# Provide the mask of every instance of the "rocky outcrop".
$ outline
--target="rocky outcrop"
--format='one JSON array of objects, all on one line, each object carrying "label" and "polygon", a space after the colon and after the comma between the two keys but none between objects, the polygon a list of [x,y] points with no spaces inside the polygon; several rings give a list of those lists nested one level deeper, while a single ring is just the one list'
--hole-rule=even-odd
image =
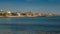
[{"label": "rocky outcrop", "polygon": [[46,14],[42,13],[38,13],[26,12],[17,12],[5,11],[1,12],[3,11],[0,11],[0,17],[33,17],[44,16],[60,16],[60,14],[47,14],[49,13]]}]

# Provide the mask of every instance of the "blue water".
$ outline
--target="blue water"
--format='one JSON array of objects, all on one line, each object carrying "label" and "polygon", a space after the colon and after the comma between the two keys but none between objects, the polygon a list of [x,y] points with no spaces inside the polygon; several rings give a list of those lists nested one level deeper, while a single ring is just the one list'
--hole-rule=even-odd
[{"label": "blue water", "polygon": [[26,17],[14,18],[0,18],[0,31],[4,32],[7,31],[15,32],[22,31],[36,31],[49,32],[60,32],[60,16],[54,16],[56,17],[52,16],[54,17]]}]

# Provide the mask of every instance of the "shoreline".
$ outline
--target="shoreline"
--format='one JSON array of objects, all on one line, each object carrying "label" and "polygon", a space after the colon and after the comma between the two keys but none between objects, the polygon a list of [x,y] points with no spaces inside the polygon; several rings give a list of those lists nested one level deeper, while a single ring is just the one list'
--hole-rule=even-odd
[{"label": "shoreline", "polygon": [[14,18],[25,17],[37,17],[35,16],[0,16],[0,18]]},{"label": "shoreline", "polygon": [[0,16],[0,18],[15,18],[26,17],[56,17],[54,16]]},{"label": "shoreline", "polygon": [[17,12],[5,11],[0,11],[0,18],[6,18],[4,17],[9,18],[20,17],[45,17],[56,16],[60,16],[60,14],[52,14],[48,13],[46,14],[42,13],[38,13],[26,12]]}]

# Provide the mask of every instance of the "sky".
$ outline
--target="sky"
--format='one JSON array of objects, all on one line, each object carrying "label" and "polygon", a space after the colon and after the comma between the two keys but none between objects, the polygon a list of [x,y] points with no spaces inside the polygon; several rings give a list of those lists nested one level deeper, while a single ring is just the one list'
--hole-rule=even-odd
[{"label": "sky", "polygon": [[40,13],[38,12],[43,13],[49,13],[60,14],[60,0],[0,0],[0,10],[5,10],[16,11],[27,12],[31,12],[29,11],[33,12],[37,12]]}]

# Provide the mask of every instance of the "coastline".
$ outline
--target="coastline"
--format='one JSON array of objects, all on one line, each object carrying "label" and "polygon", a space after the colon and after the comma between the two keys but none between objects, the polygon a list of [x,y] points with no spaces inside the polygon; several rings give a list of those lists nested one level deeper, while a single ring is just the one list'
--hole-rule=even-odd
[{"label": "coastline", "polygon": [[0,18],[15,18],[26,17],[54,17],[52,16],[0,16]]},{"label": "coastline", "polygon": [[45,17],[56,16],[60,16],[60,14],[52,14],[48,13],[46,14],[42,13],[38,13],[26,12],[17,12],[5,11],[0,11],[0,18],[9,18],[20,17]]},{"label": "coastline", "polygon": [[[0,16],[0,18],[15,18],[24,17],[26,16]],[[30,17],[37,17],[35,16],[27,16]]]}]

